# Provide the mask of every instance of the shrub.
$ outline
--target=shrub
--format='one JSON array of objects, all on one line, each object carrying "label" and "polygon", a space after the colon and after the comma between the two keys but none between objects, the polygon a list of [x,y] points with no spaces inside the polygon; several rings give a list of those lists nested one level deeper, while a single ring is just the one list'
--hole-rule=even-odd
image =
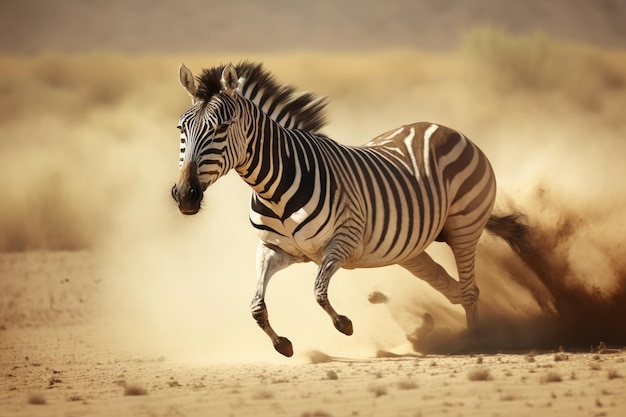
[{"label": "shrub", "polygon": [[561,375],[557,373],[552,371],[553,372],[549,372],[541,377],[540,380],[541,383],[546,383],[559,382],[563,381]]},{"label": "shrub", "polygon": [[397,382],[397,388],[401,390],[407,390],[416,389],[418,388],[418,384],[414,381],[409,379],[405,379]]},{"label": "shrub", "polygon": [[586,109],[595,109],[602,105],[602,93],[624,88],[626,84],[626,61],[623,57],[601,50],[563,42],[540,32],[535,32],[519,35],[514,35],[500,29],[482,27],[466,32],[462,42],[462,48],[472,63],[476,73],[493,85],[500,93],[522,92],[559,93],[564,95],[573,102]]},{"label": "shrub", "polygon": [[385,386],[378,384],[374,385],[372,385],[367,389],[371,392],[377,397],[383,396],[387,394],[387,389]]},{"label": "shrub", "polygon": [[488,368],[478,367],[480,368],[476,368],[468,373],[468,379],[471,381],[484,381],[491,380],[493,379],[490,372]]},{"label": "shrub", "polygon": [[274,395],[271,391],[265,390],[260,390],[256,392],[252,395],[252,399],[263,400],[271,399],[275,396]]},{"label": "shrub", "polygon": [[28,397],[28,402],[29,404],[38,405],[43,405],[47,404],[47,402],[44,396],[40,393],[31,393]]},{"label": "shrub", "polygon": [[608,371],[608,379],[610,380],[614,379],[623,378],[623,376],[616,370],[612,369]]},{"label": "shrub", "polygon": [[124,389],[124,395],[127,396],[138,396],[147,395],[147,390],[144,388],[136,384],[125,384]]}]

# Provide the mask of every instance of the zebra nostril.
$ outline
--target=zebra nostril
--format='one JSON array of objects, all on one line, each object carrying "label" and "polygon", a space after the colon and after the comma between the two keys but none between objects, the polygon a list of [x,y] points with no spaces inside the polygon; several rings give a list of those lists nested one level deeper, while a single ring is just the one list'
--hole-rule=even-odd
[{"label": "zebra nostril", "polygon": [[177,204],[179,202],[178,199],[176,187],[176,184],[174,184],[171,189],[171,193],[172,197]]},{"label": "zebra nostril", "polygon": [[197,187],[192,185],[188,187],[187,194],[188,200],[194,203],[199,203],[199,202],[202,198],[202,193],[200,189]]}]

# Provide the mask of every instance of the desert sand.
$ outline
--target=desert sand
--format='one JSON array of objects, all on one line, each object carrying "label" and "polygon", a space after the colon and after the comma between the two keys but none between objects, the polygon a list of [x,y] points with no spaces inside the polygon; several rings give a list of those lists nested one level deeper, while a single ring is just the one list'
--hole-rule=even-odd
[{"label": "desert sand", "polygon": [[103,283],[96,256],[88,252],[40,253],[0,255],[3,329],[0,333],[0,415],[5,416],[323,416],[418,416],[443,415],[476,416],[518,416],[539,415],[622,416],[626,411],[626,349],[592,348],[588,351],[533,351],[510,353],[482,353],[459,355],[417,354],[386,357],[338,358],[316,351],[309,351],[290,361],[244,361],[215,364],[208,355],[203,361],[178,360],[172,351],[155,346],[138,348],[119,336],[119,324],[97,325],[92,322],[101,310],[97,296]]}]

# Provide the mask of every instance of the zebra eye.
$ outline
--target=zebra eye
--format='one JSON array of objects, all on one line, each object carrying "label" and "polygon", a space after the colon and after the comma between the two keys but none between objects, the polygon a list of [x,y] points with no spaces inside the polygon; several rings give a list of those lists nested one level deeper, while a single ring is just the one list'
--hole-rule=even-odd
[{"label": "zebra eye", "polygon": [[220,124],[215,126],[215,132],[220,133],[224,132],[228,128],[229,124]]}]

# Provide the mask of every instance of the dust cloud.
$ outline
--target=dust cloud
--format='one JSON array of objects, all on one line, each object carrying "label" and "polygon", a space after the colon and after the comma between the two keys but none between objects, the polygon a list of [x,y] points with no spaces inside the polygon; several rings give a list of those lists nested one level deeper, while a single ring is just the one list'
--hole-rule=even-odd
[{"label": "dust cloud", "polygon": [[[102,302],[107,307],[99,322],[122,346],[191,361],[282,361],[247,309],[256,285],[255,266],[256,236],[248,221],[248,188],[233,172],[206,191],[202,211],[191,218],[179,214],[169,194],[178,170],[177,116],[188,107],[188,97],[178,84],[176,70],[182,61],[196,73],[202,68],[240,59],[262,60],[281,81],[330,97],[328,135],[343,143],[358,144],[403,123],[427,120],[459,129],[475,141],[491,159],[499,182],[498,211],[518,210],[526,215],[537,252],[519,260],[503,242],[486,235],[479,249],[477,265],[482,325],[478,338],[460,337],[466,321],[462,310],[398,267],[339,272],[332,281],[329,296],[337,311],[353,319],[355,334],[349,338],[338,333],[313,298],[314,264],[297,265],[279,273],[270,283],[266,299],[273,328],[293,342],[297,360],[313,349],[337,356],[371,356],[375,351],[404,348],[427,312],[434,318],[435,329],[415,346],[423,352],[578,347],[607,343],[626,344],[626,263],[622,257],[626,198],[623,166],[625,122],[620,113],[626,103],[625,57],[618,52],[591,49],[532,37],[514,37],[498,32],[480,32],[467,37],[457,51],[443,54],[410,50],[346,53],[190,56],[134,56],[106,53],[82,54],[46,54],[30,57],[2,56],[0,174],[10,179],[4,191],[11,204],[0,207],[1,250],[91,249],[104,265]],[[534,66],[533,42],[540,42],[545,53],[560,56],[559,62]],[[444,245],[435,244],[429,252],[453,274],[453,260]],[[527,57],[505,68],[499,59],[512,46]],[[367,296],[375,290],[387,296],[386,304],[370,304]],[[568,77],[554,77],[555,66],[567,62]]]},{"label": "dust cloud", "polygon": [[[590,62],[596,51],[581,51],[534,34],[535,39],[499,39],[518,62],[502,62],[493,45],[477,55],[483,59],[478,65],[493,76],[492,88],[499,93],[479,103],[483,109],[499,106],[501,110],[481,119],[483,124],[472,126],[480,135],[471,135],[486,151],[493,163],[499,182],[499,194],[496,210],[502,213],[518,211],[526,216],[535,250],[519,258],[501,241],[485,235],[477,252],[477,281],[481,291],[480,308],[482,323],[476,334],[468,335],[464,333],[465,319],[461,308],[452,308],[427,294],[433,292],[424,285],[420,289],[420,298],[405,295],[417,293],[400,290],[389,292],[388,308],[417,350],[424,352],[451,353],[567,347],[587,350],[603,343],[622,345],[626,343],[626,263],[624,256],[624,236],[626,221],[626,186],[623,157],[626,153],[623,122],[618,121],[615,113],[623,103],[624,81],[613,78],[599,60],[595,72]],[[558,73],[556,65],[541,61],[529,47],[538,42],[537,48],[561,58],[568,70],[565,74]],[[445,248],[433,248],[449,272],[455,271],[453,261]],[[475,51],[490,34],[483,31],[469,41],[468,49]],[[435,329],[430,333],[424,331],[429,325],[430,316],[435,319]]]},{"label": "dust cloud", "polygon": [[[624,202],[621,196],[588,194],[588,202],[569,200],[569,196],[546,186],[544,182],[537,185],[530,194],[523,196],[523,208],[516,207],[527,215],[534,251],[519,257],[497,238],[486,236],[479,247],[477,262],[477,281],[481,291],[479,306],[481,325],[475,334],[468,335],[464,330],[465,318],[460,308],[453,312],[445,303],[425,295],[428,300],[394,290],[389,296],[386,305],[417,351],[424,353],[460,353],[492,351],[516,351],[538,349],[556,349],[561,346],[573,349],[591,350],[605,344],[622,346],[626,341],[626,330],[623,319],[626,315],[626,278],[622,239],[624,219]],[[428,332],[429,317],[434,317],[435,329]],[[592,189],[598,185],[589,180],[583,184]],[[450,272],[455,270],[450,259],[446,267]],[[433,291],[423,286],[421,294]],[[617,193],[622,185],[612,189]]]}]

